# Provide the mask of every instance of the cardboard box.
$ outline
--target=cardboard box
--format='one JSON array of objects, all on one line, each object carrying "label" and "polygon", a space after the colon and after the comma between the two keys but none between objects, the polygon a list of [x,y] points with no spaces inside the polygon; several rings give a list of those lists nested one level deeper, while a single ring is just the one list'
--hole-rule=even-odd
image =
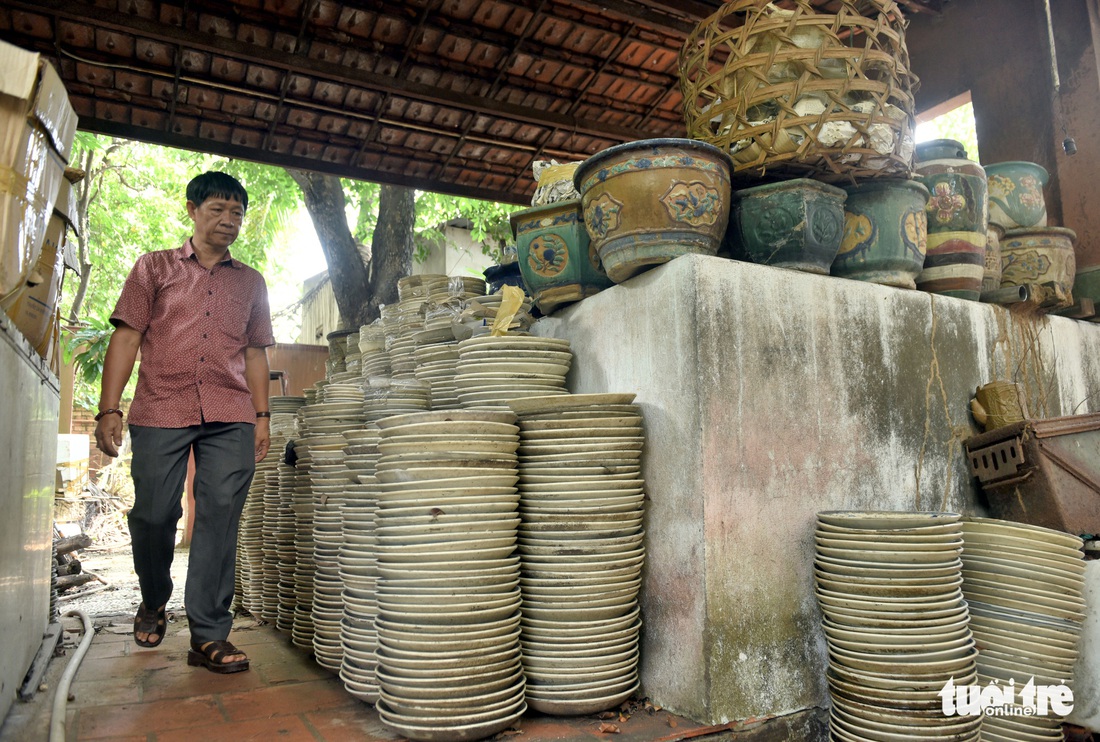
[{"label": "cardboard box", "polygon": [[67,161],[70,155],[77,119],[60,78],[54,69],[37,55],[0,41],[0,304],[22,288],[28,275],[37,262]]},{"label": "cardboard box", "polygon": [[47,339],[60,296],[64,271],[63,254],[66,231],[66,221],[55,212],[51,217],[38,259],[29,275],[30,280],[7,311],[15,325],[28,341],[44,358],[43,343]]}]

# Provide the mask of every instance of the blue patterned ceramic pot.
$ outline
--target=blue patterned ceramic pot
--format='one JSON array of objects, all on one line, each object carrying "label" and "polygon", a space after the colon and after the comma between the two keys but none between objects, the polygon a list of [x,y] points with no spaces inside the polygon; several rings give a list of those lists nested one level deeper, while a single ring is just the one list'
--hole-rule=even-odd
[{"label": "blue patterned ceramic pot", "polygon": [[618,145],[591,156],[578,167],[573,180],[581,196],[585,225],[609,277],[618,284],[647,268],[685,254],[716,254],[729,220],[731,160],[727,154],[713,145],[690,139],[650,139]]},{"label": "blue patterned ceramic pot", "polygon": [[613,285],[603,269],[595,249],[592,245],[581,214],[579,199],[572,199],[514,212],[510,217],[513,232],[516,238],[518,264],[525,286],[542,312],[548,314],[561,305],[581,300]]},{"label": "blue patterned ceramic pot", "polygon": [[734,219],[741,252],[752,262],[827,275],[840,247],[844,224],[844,203],[847,195],[842,189],[809,179],[795,179],[741,190],[735,194]]}]

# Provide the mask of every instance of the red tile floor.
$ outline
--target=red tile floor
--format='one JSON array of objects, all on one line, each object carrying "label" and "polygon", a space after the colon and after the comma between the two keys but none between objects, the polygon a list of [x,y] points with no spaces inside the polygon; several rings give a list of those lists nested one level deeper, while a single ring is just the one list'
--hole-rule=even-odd
[{"label": "red tile floor", "polygon": [[[126,617],[106,622],[101,617],[96,623],[100,626],[71,687],[66,722],[68,742],[101,740],[145,742],[240,742],[248,740],[291,742],[372,742],[404,739],[383,725],[372,707],[347,694],[338,678],[313,662],[310,655],[291,645],[287,637],[271,627],[240,618],[230,639],[249,654],[252,668],[247,672],[224,676],[186,665],[188,637],[185,618],[172,622],[162,646],[146,650],[134,645]],[[666,742],[706,736],[726,729],[707,727],[638,702],[629,702],[620,713],[579,717],[552,717],[529,713],[498,739],[576,742],[602,739],[606,742]],[[33,742],[47,739],[52,692],[47,688],[32,704],[16,703],[0,731],[1,742]],[[50,678],[59,678],[64,664],[74,651],[71,646],[64,657],[51,662]],[[66,628],[79,628],[79,622],[66,618]]]}]

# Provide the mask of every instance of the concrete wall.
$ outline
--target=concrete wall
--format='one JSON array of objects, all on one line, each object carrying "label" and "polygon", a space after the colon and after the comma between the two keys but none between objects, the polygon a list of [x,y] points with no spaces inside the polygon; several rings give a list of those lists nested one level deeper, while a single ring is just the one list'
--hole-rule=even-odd
[{"label": "concrete wall", "polygon": [[644,691],[657,703],[702,722],[718,723],[793,712],[826,704],[825,646],[812,584],[814,514],[833,509],[945,510],[984,512],[968,474],[961,443],[976,431],[967,408],[975,387],[998,377],[1023,381],[1032,413],[1044,417],[1096,410],[1100,404],[1100,326],[1061,318],[1018,317],[1003,308],[857,282],[713,258],[688,255],[540,321],[535,332],[570,339],[575,357],[569,385],[573,392],[636,392],[644,414],[648,442],[644,459],[648,503],[642,670]]}]

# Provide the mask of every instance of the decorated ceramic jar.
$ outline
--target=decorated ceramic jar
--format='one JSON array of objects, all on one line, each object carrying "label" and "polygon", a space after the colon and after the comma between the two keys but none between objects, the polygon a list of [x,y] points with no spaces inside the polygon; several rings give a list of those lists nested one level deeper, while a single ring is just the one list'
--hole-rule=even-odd
[{"label": "decorated ceramic jar", "polygon": [[831,268],[831,275],[904,288],[915,288],[915,278],[923,269],[927,240],[927,220],[925,207],[929,197],[928,190],[916,180],[879,179],[846,188],[845,225],[840,250]]},{"label": "decorated ceramic jar", "polygon": [[842,189],[809,179],[795,179],[741,190],[735,194],[734,218],[736,253],[740,252],[752,262],[827,275],[839,249],[844,226],[844,202],[847,195]]},{"label": "decorated ceramic jar", "polygon": [[989,220],[1007,230],[1047,226],[1047,215],[1043,189],[1048,181],[1048,173],[1041,165],[1028,162],[1004,162],[986,166],[990,211]]},{"label": "decorated ceramic jar", "polygon": [[1002,285],[1007,287],[1034,284],[1054,283],[1068,294],[1072,291],[1076,270],[1074,247],[1077,235],[1073,230],[1061,227],[1038,227],[1007,231],[1001,243],[1002,257]]},{"label": "decorated ceramic jar", "polygon": [[729,220],[731,160],[727,154],[713,145],[690,139],[649,139],[617,145],[594,155],[583,162],[575,174],[575,184],[581,197],[585,225],[608,276],[615,282],[622,282],[647,268],[685,254],[716,254]]},{"label": "decorated ceramic jar", "polygon": [[517,261],[525,286],[542,312],[548,314],[559,306],[591,296],[614,284],[603,270],[596,251],[589,238],[581,213],[579,199],[571,199],[515,212],[510,217],[517,248]]},{"label": "decorated ceramic jar", "polygon": [[962,145],[955,140],[939,139],[917,145],[917,161],[915,173],[931,194],[926,207],[928,230],[928,245],[923,269],[916,279],[917,288],[924,291],[971,300],[979,300],[984,277],[988,219],[988,207],[986,174],[980,165],[968,159]]}]

